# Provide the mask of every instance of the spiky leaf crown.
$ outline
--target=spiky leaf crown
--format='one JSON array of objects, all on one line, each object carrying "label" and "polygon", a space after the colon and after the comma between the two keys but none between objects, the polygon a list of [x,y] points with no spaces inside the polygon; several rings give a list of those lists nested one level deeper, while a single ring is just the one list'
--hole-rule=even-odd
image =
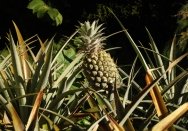
[{"label": "spiky leaf crown", "polygon": [[80,23],[80,27],[78,27],[78,32],[81,39],[82,44],[83,48],[83,50],[89,52],[96,49],[102,48],[104,44],[103,42],[106,38],[107,37],[103,36],[103,32],[101,32],[105,29],[103,28],[102,27],[103,24],[98,25],[98,21],[94,21],[91,23],[88,21],[87,21],[83,23]]}]

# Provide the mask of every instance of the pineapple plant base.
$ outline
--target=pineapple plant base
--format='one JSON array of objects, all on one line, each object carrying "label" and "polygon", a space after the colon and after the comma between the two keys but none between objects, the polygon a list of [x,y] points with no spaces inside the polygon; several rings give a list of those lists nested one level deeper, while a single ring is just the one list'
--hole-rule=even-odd
[{"label": "pineapple plant base", "polygon": [[86,52],[86,56],[83,63],[84,74],[88,80],[91,87],[98,90],[99,89],[103,89],[113,87],[119,88],[121,85],[121,78],[116,65],[114,61],[111,57],[109,53],[106,52],[103,48],[105,37],[104,37],[102,32],[103,30],[104,29],[100,27],[103,25],[98,25],[98,21],[94,21],[93,23],[86,21],[85,23],[81,23],[79,29],[78,33],[79,33],[81,39],[82,51]]}]

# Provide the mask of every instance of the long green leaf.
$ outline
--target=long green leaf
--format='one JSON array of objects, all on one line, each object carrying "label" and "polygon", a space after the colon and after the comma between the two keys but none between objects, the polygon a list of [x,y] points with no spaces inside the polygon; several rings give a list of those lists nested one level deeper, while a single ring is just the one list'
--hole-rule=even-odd
[{"label": "long green leaf", "polygon": [[[155,79],[152,83],[144,88],[139,94],[132,102],[127,108],[128,109],[125,109],[127,112],[123,119],[120,121],[120,124],[122,127],[132,113],[140,103],[150,91],[163,77],[164,74],[162,74],[159,78]],[[178,63],[184,58],[187,56],[188,56],[188,53],[187,53],[183,55],[178,58],[173,62],[171,64],[165,72],[165,73],[172,69],[173,67],[177,65],[177,63]]]},{"label": "long green leaf", "polygon": [[166,83],[167,86],[168,84],[169,83],[167,79],[167,75],[165,74],[164,73],[165,73],[165,69],[164,64],[160,55],[158,54],[160,54],[158,49],[153,38],[150,33],[148,29],[146,27],[146,30],[148,34],[150,41],[151,45],[151,49],[156,53],[153,53],[155,60],[155,61],[157,65],[157,67],[160,67],[162,75],[163,74],[164,74],[164,79]]},{"label": "long green leaf", "polygon": [[[23,80],[23,74],[21,66],[20,58],[15,44],[12,36],[10,32],[10,34],[9,37],[11,50],[11,54],[13,69],[15,77],[16,82],[18,87],[19,87],[19,90],[17,94],[18,96],[25,95],[25,92],[24,87],[21,80]],[[26,100],[24,97],[21,101],[21,104],[25,104]]]},{"label": "long green leaf", "polygon": [[45,62],[43,66],[42,73],[39,79],[37,87],[37,90],[40,90],[45,88],[47,83],[48,83],[50,71],[51,71],[51,65],[52,67],[51,63],[52,59],[53,43],[53,39],[51,39],[50,43],[49,41],[49,47],[45,49],[47,49],[45,58]]},{"label": "long green leaf", "polygon": [[59,56],[68,43],[68,41],[69,43],[71,39],[76,35],[78,31],[77,31],[73,33],[66,42],[59,50],[55,56],[52,62],[52,65],[54,65],[54,64],[57,60]]},{"label": "long green leaf", "polygon": [[80,89],[76,89],[67,91],[61,94],[56,96],[56,97],[50,104],[48,108],[48,109],[52,109],[56,106],[57,106],[58,103],[64,98],[69,95],[76,94],[74,93],[82,91],[86,91],[89,89],[85,89],[81,88]]},{"label": "long green leaf", "polygon": [[132,46],[139,58],[143,66],[146,71],[150,69],[149,68],[146,61],[145,60],[143,56],[138,47],[128,32],[121,22],[110,8],[108,8],[109,12],[113,15],[118,22],[122,28],[125,34],[130,42]]},{"label": "long green leaf", "polygon": [[54,81],[53,87],[58,87],[58,86],[60,83],[66,76],[70,71],[73,71],[71,70],[75,68],[74,67],[79,61],[80,63],[80,61],[84,55],[85,54],[81,53],[76,56],[76,57],[68,66],[64,71],[55,82]]},{"label": "long green leaf", "polygon": [[26,45],[19,29],[15,23],[13,22],[16,32],[18,40],[19,46],[19,51],[18,51],[20,55],[21,60],[20,63],[21,61],[21,66],[23,71],[24,81],[28,81],[28,78],[29,80],[31,76],[30,71],[29,69],[26,61],[28,61],[29,57],[27,51]]},{"label": "long green leaf", "polygon": [[48,80],[52,64],[51,66],[51,62],[52,58],[53,44],[53,37],[49,42],[46,48],[46,52],[45,52],[41,55],[39,59],[37,69],[36,67],[35,74],[33,75],[32,84],[31,82],[31,87],[37,92],[46,87],[46,85],[48,82]]}]

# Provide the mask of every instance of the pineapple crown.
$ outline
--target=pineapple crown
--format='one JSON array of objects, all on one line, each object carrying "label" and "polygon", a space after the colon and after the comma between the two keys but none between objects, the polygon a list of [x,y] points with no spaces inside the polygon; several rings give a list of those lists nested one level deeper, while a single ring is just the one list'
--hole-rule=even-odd
[{"label": "pineapple crown", "polygon": [[101,32],[105,29],[103,28],[102,27],[103,24],[99,24],[98,26],[98,21],[94,21],[91,23],[88,21],[87,21],[83,23],[80,23],[80,26],[78,28],[78,32],[81,42],[82,47],[83,45],[83,50],[87,52],[89,52],[93,50],[103,48],[104,43],[103,42],[106,38],[106,37],[102,35],[105,33]]}]

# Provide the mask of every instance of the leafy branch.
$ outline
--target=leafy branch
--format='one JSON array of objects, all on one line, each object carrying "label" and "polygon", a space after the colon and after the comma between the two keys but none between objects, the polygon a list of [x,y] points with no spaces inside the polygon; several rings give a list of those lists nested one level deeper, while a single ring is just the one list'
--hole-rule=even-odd
[{"label": "leafy branch", "polygon": [[35,12],[38,18],[42,18],[47,15],[52,21],[52,24],[57,26],[61,24],[62,24],[63,18],[62,14],[57,10],[59,9],[54,8],[47,4],[42,0],[33,0],[28,4],[27,8],[32,10],[33,14],[35,14]]}]

